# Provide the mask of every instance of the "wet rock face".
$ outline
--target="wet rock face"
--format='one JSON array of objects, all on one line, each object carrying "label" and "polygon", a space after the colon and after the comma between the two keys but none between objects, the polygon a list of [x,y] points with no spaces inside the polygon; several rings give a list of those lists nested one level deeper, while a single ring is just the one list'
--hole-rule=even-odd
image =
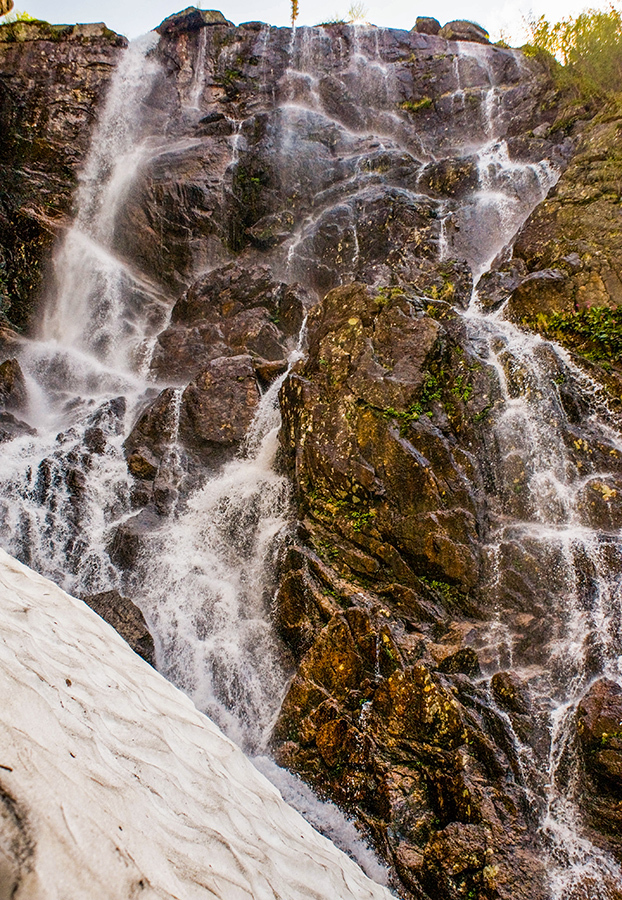
[{"label": "wet rock face", "polygon": [[78,169],[86,153],[98,106],[102,101],[108,81],[126,40],[100,25],[51,26],[46,23],[17,23],[0,25],[0,305],[12,324],[23,327],[28,324],[41,282],[51,243],[69,211]]},{"label": "wet rock face", "polygon": [[[463,42],[456,46],[436,34],[333,26],[297,30],[293,43],[290,31],[252,22],[235,29],[217,17],[202,25],[204,12],[194,10],[163,22],[157,55],[164,70],[149,103],[158,122],[164,106],[169,114],[160,123],[167,134],[181,138],[174,151],[144,161],[118,222],[118,253],[176,295],[191,287],[196,271],[229,261],[233,252],[247,266],[259,260],[272,266],[275,281],[298,282],[321,295],[340,283],[356,280],[371,284],[390,283],[394,277],[415,281],[425,261],[437,257],[443,220],[450,224],[445,234],[458,258],[469,255],[483,236],[474,234],[478,216],[467,224],[458,215],[456,199],[477,194],[482,174],[462,162],[465,143],[477,143],[492,123],[487,120],[492,107],[495,133],[521,136],[513,152],[516,158],[555,156],[554,143],[528,134],[541,123],[541,108],[552,87],[540,63],[518,58],[515,52]],[[440,172],[419,183],[422,165],[446,156]],[[495,104],[486,106],[486,97],[494,84]],[[467,228],[473,239],[466,247]]]},{"label": "wet rock face", "polygon": [[609,783],[613,793],[619,793],[622,782],[622,688],[616,683],[603,678],[594,684],[580,703],[577,712],[577,725],[589,772]]},{"label": "wet rock face", "polygon": [[[468,593],[477,580],[479,571],[478,536],[484,528],[476,490],[468,488],[467,461],[458,450],[454,435],[481,440],[469,421],[491,403],[495,388],[494,379],[480,364],[464,356],[458,343],[460,326],[448,303],[429,303],[424,296],[397,288],[371,293],[358,284],[331,291],[308,319],[309,355],[305,364],[295,369],[283,389],[284,447],[305,508],[313,518],[360,545],[371,557],[365,562],[369,575],[399,577],[410,568]],[[457,303],[466,285],[450,282]],[[447,504],[443,497],[451,497],[451,513]]]},{"label": "wet rock face", "polygon": [[155,375],[168,381],[178,380],[182,382],[196,375],[205,365],[218,356],[252,353],[256,360],[284,361],[291,350],[301,326],[305,310],[310,304],[309,295],[299,286],[275,281],[270,267],[263,265],[243,267],[234,262],[214,270],[193,283],[173,307],[169,327],[159,335],[150,366]]},{"label": "wet rock face", "polygon": [[[278,628],[299,662],[272,738],[276,757],[347,809],[356,809],[409,891],[416,897],[452,898],[460,896],[546,897],[545,872],[529,833],[519,789],[500,774],[513,772],[517,763],[506,726],[476,683],[481,665],[471,642],[477,642],[479,609],[477,595],[480,538],[488,526],[479,488],[486,476],[479,463],[488,453],[482,411],[495,400],[496,379],[470,355],[462,323],[447,302],[432,302],[414,288],[373,292],[357,284],[333,290],[308,317],[309,356],[294,369],[282,388],[283,452],[298,494],[299,537],[282,562],[283,575],[276,603]],[[510,675],[498,679],[497,691],[520,727],[528,718],[528,701]]]},{"label": "wet rock face", "polygon": [[616,312],[622,305],[622,289],[616,269],[622,248],[618,224],[618,184],[622,163],[618,148],[619,112],[611,107],[589,122],[597,111],[581,95],[551,123],[549,132],[556,128],[582,133],[572,160],[545,201],[536,208],[516,237],[509,258],[501,261],[482,283],[480,292],[485,305],[494,306],[507,300],[507,316],[514,321],[560,342],[577,355],[577,359],[617,397],[621,396],[619,352],[598,338],[603,333],[602,320],[609,322],[610,311],[614,312],[613,324],[617,328]]},{"label": "wet rock face", "polygon": [[472,41],[478,43],[489,43],[489,37],[488,32],[478,24],[464,20],[454,20],[446,24],[440,31],[440,36],[448,40],[459,41]]}]

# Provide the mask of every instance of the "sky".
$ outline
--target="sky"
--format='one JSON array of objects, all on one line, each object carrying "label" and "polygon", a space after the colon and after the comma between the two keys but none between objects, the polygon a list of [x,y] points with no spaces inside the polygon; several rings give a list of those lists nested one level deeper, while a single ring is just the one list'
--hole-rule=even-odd
[{"label": "sky", "polygon": [[[366,11],[365,19],[374,25],[408,29],[412,28],[418,15],[436,17],[442,24],[453,19],[466,18],[481,24],[489,31],[493,40],[503,37],[517,47],[527,39],[524,23],[524,17],[545,15],[551,22],[578,13],[589,6],[606,6],[604,0],[542,0],[499,0],[492,8],[489,0],[430,0],[419,7],[408,0],[362,0],[361,4]],[[166,17],[184,7],[181,0],[143,0],[15,0],[16,9],[26,11],[35,17],[56,23],[95,22],[103,21],[112,29],[133,38],[154,28]],[[290,0],[262,0],[261,4],[247,0],[223,0],[219,7],[224,15],[236,24],[257,19],[273,25],[288,25],[290,18]],[[313,25],[335,18],[347,18],[351,0],[299,0],[298,25]],[[215,0],[202,0],[202,8],[210,8]]]}]

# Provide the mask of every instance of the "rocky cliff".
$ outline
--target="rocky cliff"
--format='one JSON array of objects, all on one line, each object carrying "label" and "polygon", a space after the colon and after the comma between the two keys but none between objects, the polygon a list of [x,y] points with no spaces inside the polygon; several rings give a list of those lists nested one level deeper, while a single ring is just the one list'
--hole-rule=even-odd
[{"label": "rocky cliff", "polygon": [[[59,416],[50,427],[9,390],[25,381],[17,362],[7,369],[7,403],[26,420],[6,437],[38,427],[39,435],[5,479],[11,502],[3,512],[10,550],[87,596],[117,589],[139,601],[157,635],[160,666],[226,725],[245,723],[250,749],[258,748],[255,693],[263,658],[279,657],[261,688],[276,708],[269,743],[275,758],[353,815],[393,870],[396,888],[403,897],[452,900],[620,898],[620,783],[619,598],[622,444],[616,430],[618,267],[617,107],[582,91],[547,59],[489,44],[483,31],[459,22],[441,32],[426,18],[411,32],[337,25],[290,31],[252,22],[236,28],[220,14],[190,9],[163,22],[156,38],[124,70],[132,122],[109,104],[97,127],[124,149],[123,166],[95,148],[88,164],[106,190],[84,189],[73,231],[56,256],[57,293],[48,286],[43,327],[30,310],[51,234],[66,217],[78,167],[122,41],[101,29],[18,26],[0,45],[2,159],[7,173],[3,246],[7,318],[44,338],[16,344],[22,366],[47,391]],[[274,448],[262,415],[270,389],[280,397],[279,473],[266,474]],[[225,626],[236,617],[247,643],[243,653]],[[541,334],[565,340],[571,356]],[[50,339],[68,348],[51,357]],[[291,355],[300,333],[305,353]],[[89,353],[97,363],[77,373]]]},{"label": "rocky cliff", "polygon": [[3,316],[20,329],[27,326],[38,298],[51,244],[66,223],[77,181],[77,174],[88,148],[97,109],[102,100],[108,80],[126,40],[101,25],[52,26],[37,22],[15,22],[0,25],[0,128],[3,136],[0,145],[0,298]]}]

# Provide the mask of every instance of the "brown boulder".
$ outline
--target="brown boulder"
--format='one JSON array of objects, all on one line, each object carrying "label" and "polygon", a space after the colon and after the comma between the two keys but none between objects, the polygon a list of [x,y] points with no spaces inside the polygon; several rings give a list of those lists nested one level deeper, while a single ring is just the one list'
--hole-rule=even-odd
[{"label": "brown boulder", "polygon": [[182,381],[194,377],[217,357],[249,353],[267,361],[279,361],[287,357],[292,339],[299,333],[306,307],[310,304],[310,299],[299,285],[275,281],[270,266],[257,264],[244,267],[237,263],[231,263],[211,271],[194,282],[174,305],[170,325],[158,337],[150,368],[159,378]]},{"label": "brown boulder", "polygon": [[432,35],[437,35],[441,30],[440,22],[436,19],[432,17],[419,17],[416,18],[416,23],[413,30],[420,33]]},{"label": "brown boulder", "polygon": [[115,629],[127,642],[134,651],[151,665],[155,665],[155,651],[154,642],[141,611],[133,602],[115,590],[111,590],[97,594],[81,596],[84,602]]},{"label": "brown boulder", "polygon": [[143,454],[145,449],[157,459],[161,458],[170,447],[176,442],[178,435],[178,416],[177,409],[179,402],[177,392],[171,388],[163,390],[139,417],[137,421],[125,442],[124,447],[128,456],[134,455],[140,447]]},{"label": "brown boulder", "polygon": [[489,43],[489,34],[484,28],[477,24],[466,20],[455,20],[445,24],[440,31],[440,36],[447,40],[456,41],[466,41],[482,43]]},{"label": "brown boulder", "polygon": [[586,770],[618,797],[622,796],[622,687],[613,681],[603,678],[593,685],[579,703],[576,716],[577,728],[583,752]]},{"label": "brown boulder", "polygon": [[254,415],[260,396],[251,356],[237,356],[215,359],[185,390],[182,396],[179,420],[179,439],[189,452],[198,456],[205,461],[215,460],[222,457],[223,452],[234,450],[244,438]]},{"label": "brown boulder", "polygon": [[28,401],[28,394],[25,379],[21,368],[17,359],[13,358],[6,361],[0,365],[0,404],[2,404],[7,408],[19,411],[24,409]]},{"label": "brown boulder", "polygon": [[233,27],[233,23],[226,19],[220,11],[198,9],[194,7],[189,7],[184,10],[168,17],[155,29],[159,34],[166,35],[175,35],[187,32],[198,30],[206,26],[219,25],[229,26]]}]

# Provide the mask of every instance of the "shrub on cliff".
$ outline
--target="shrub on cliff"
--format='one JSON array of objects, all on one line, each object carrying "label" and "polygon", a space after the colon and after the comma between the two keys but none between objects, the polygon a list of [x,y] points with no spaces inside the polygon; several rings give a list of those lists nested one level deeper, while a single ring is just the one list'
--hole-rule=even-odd
[{"label": "shrub on cliff", "polygon": [[608,90],[622,90],[622,15],[612,6],[607,11],[588,9],[576,17],[568,17],[552,25],[544,16],[530,20],[531,46],[539,50],[544,50],[556,57],[566,66],[598,87]]},{"label": "shrub on cliff", "polygon": [[[7,24],[17,22],[23,22],[38,21],[37,19],[25,11],[13,10],[13,4],[5,2],[3,6],[3,0],[0,0],[0,16],[1,20],[0,24]],[[6,14],[1,12],[2,9],[6,9]]]}]

